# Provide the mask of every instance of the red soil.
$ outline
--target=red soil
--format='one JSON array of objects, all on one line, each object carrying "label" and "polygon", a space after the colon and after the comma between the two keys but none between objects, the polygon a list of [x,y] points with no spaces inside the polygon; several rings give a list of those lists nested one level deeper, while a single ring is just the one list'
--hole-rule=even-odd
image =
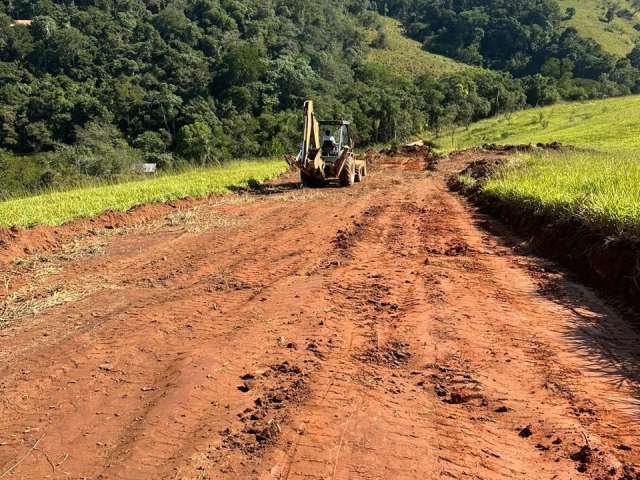
[{"label": "red soil", "polygon": [[[127,226],[117,232],[87,223],[32,233],[53,241],[33,240],[41,254],[16,262],[13,255],[30,243],[5,243],[5,288],[0,296],[0,313],[6,322],[0,329],[0,479],[78,478],[105,479],[236,479],[635,478],[640,458],[639,335],[591,291],[567,280],[554,265],[512,250],[513,237],[489,233],[484,226],[500,227],[446,190],[445,175],[460,169],[466,158],[442,160],[436,172],[434,162],[419,151],[378,158],[379,169],[352,189],[299,190],[287,176],[263,192],[233,201],[204,201],[177,217],[140,223],[139,211],[121,218]],[[71,255],[63,248],[75,239],[80,246]]]}]

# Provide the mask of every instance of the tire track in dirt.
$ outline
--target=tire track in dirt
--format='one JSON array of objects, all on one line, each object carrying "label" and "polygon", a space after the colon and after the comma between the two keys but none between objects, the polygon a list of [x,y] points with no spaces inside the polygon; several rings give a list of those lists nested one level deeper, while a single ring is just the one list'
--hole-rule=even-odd
[{"label": "tire track in dirt", "polygon": [[[90,255],[58,260],[37,288],[44,288],[47,280],[97,283],[101,287],[86,296],[22,318],[0,331],[0,475],[11,468],[10,478],[243,478],[279,479],[312,478],[634,478],[638,458],[637,359],[626,352],[640,337],[591,293],[536,268],[536,260],[517,255],[498,238],[479,228],[485,221],[447,191],[440,175],[424,172],[429,160],[418,151],[386,158],[364,184],[348,190],[288,191],[223,205],[198,206],[204,210],[94,239],[104,246]],[[17,269],[8,293],[38,276],[31,268]],[[587,329],[603,346],[586,345],[579,329]],[[549,282],[563,295],[545,291]],[[457,168],[442,160],[443,171]]]}]

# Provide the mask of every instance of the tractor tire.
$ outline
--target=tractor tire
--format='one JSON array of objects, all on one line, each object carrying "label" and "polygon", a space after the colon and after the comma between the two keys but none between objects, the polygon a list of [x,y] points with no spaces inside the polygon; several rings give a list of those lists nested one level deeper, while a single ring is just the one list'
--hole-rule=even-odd
[{"label": "tractor tire", "polygon": [[355,183],[359,183],[361,182],[364,175],[363,176],[363,171],[362,167],[356,169],[355,178],[354,176]]},{"label": "tractor tire", "polygon": [[339,178],[339,182],[342,187],[348,187],[352,186],[355,182],[356,173],[354,163],[352,160],[347,160],[340,174]]}]

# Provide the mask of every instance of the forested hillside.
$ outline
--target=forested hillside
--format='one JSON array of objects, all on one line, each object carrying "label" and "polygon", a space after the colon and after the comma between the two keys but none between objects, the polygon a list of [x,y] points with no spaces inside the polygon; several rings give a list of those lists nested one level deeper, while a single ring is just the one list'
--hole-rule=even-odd
[{"label": "forested hillside", "polygon": [[[627,94],[640,90],[640,49],[636,49],[625,59],[604,52],[596,42],[584,39],[573,29],[564,28],[562,9],[552,0],[471,0],[456,2],[429,0],[385,0],[375,3],[364,0],[268,0],[257,2],[246,0],[0,0],[0,172],[0,198],[50,187],[60,187],[94,178],[120,179],[131,175],[132,167],[146,161],[167,169],[185,164],[206,164],[228,159],[296,152],[300,137],[302,100],[315,98],[322,117],[343,117],[354,122],[358,144],[400,141],[418,132],[442,130],[524,107],[550,104],[562,99],[587,99]],[[395,17],[413,41],[403,38],[398,24],[379,13]],[[400,67],[399,62],[412,63],[411,68]]]},{"label": "forested hillside", "polygon": [[[385,28],[366,0],[312,2],[308,0],[181,0],[157,2],[153,0],[25,1],[0,1],[0,144],[1,196],[52,186],[60,186],[78,179],[129,174],[131,165],[147,160],[166,168],[180,162],[207,163],[230,158],[279,154],[295,151],[300,137],[300,109],[304,98],[316,98],[322,116],[349,118],[355,122],[359,144],[402,139],[430,124],[437,126],[459,120],[466,122],[518,106],[523,98],[510,78],[501,74],[486,74],[481,83],[468,76],[437,82],[427,76],[416,82],[365,58],[370,43],[385,50],[384,38],[371,41],[366,32]],[[469,92],[468,99],[457,94],[460,87]],[[460,104],[460,109],[448,109],[451,103]]]},{"label": "forested hillside", "polygon": [[444,2],[437,0],[382,0],[378,6],[379,10],[402,20],[406,33],[411,37],[423,43],[425,49],[471,64],[508,72],[523,80],[529,104],[537,105],[550,104],[561,98],[569,100],[581,100],[627,94],[640,91],[640,56],[637,48],[626,58],[620,58],[605,51],[598,42],[582,37],[574,27],[565,27],[563,21],[570,13],[563,11],[555,0],[475,0]]}]

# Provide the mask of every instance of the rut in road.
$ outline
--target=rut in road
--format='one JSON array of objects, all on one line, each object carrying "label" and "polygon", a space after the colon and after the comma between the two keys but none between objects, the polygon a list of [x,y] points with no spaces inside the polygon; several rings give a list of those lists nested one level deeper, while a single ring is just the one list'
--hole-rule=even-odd
[{"label": "rut in road", "polygon": [[640,462],[637,333],[591,291],[570,281],[552,265],[511,247],[518,242],[494,222],[474,211],[445,189],[444,175],[462,166],[442,160],[439,172],[427,172],[434,167],[420,150],[383,158],[377,171],[354,189],[299,190],[285,179],[259,195],[247,194],[203,204],[140,225],[79,236],[71,247],[12,263],[1,300],[7,321],[0,333],[0,478],[185,478],[336,479],[511,478],[633,478]]}]

